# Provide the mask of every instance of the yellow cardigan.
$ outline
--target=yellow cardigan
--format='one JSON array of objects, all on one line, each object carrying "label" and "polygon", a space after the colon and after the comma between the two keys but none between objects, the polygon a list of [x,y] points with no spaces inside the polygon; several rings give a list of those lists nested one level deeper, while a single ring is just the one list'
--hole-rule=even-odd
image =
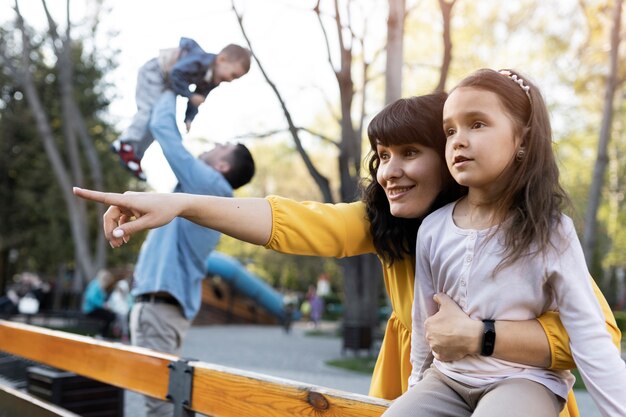
[{"label": "yellow cardigan", "polygon": [[[269,196],[268,200],[272,209],[272,232],[266,248],[285,253],[339,258],[375,252],[363,202],[331,204],[316,202],[299,202],[276,196]],[[387,324],[384,337],[372,377],[369,395],[390,400],[395,399],[407,390],[409,376],[411,372],[410,355],[410,343],[412,323],[412,309],[414,281],[414,258],[410,257],[394,263],[391,267],[383,265],[384,282],[391,303],[392,313]],[[560,321],[558,313],[550,312],[538,318],[547,336],[551,351],[551,369],[571,369],[576,367],[571,355],[568,335]],[[618,347],[622,336],[611,311],[603,295],[592,280],[593,287],[604,314],[607,327]],[[578,409],[572,392],[570,391],[567,404],[559,417],[579,417]]]}]

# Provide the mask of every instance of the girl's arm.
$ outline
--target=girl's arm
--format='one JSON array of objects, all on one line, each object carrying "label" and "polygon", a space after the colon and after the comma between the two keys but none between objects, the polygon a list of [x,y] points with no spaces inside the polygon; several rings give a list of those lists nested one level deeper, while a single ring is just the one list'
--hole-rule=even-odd
[{"label": "girl's arm", "polygon": [[[562,370],[575,368],[576,366],[572,357],[569,336],[561,322],[559,314],[555,312],[548,312],[537,319],[547,337],[550,347],[551,355],[549,365],[550,369]],[[605,298],[593,279],[590,277],[593,290],[602,310],[604,317],[607,329],[612,338],[614,344],[620,349],[621,333],[616,323],[615,318]]]},{"label": "girl's arm", "polygon": [[[547,312],[535,320],[521,321],[496,321],[496,342],[493,356],[508,361],[558,370],[572,369],[576,367],[570,348],[569,338],[557,312]],[[440,306],[438,312],[427,320],[425,324],[429,342],[437,359],[445,361],[457,360],[469,354],[480,354],[482,343],[483,326],[482,322],[469,318],[446,294],[438,294],[435,299]],[[595,295],[602,308],[607,328],[616,346],[620,346],[621,334],[606,300],[593,280],[591,279]]]}]

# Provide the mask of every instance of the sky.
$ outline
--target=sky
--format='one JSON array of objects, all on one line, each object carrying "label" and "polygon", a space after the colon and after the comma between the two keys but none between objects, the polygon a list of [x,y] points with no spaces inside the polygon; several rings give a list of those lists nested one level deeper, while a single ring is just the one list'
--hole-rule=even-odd
[{"label": "sky", "polygon": [[[246,45],[229,0],[175,0],[105,0],[105,5],[111,12],[101,21],[102,34],[110,30],[118,33],[113,37],[102,36],[99,41],[119,50],[118,67],[106,77],[115,87],[115,96],[109,108],[110,119],[121,131],[128,125],[135,111],[135,86],[138,69],[148,60],[158,55],[159,49],[177,46],[180,36],[193,38],[208,52],[216,53],[229,42]],[[325,101],[321,95],[336,96],[336,81],[326,58],[326,51],[318,21],[312,9],[315,0],[240,0],[235,4],[244,15],[244,24],[254,48],[270,78],[276,83],[289,107],[296,124],[304,126],[324,111]],[[178,98],[179,127],[186,143],[193,153],[200,153],[200,145],[206,149],[206,144],[195,139],[202,138],[217,142],[232,140],[237,136],[286,128],[286,122],[276,97],[265,81],[257,65],[253,62],[249,74],[229,84],[223,84],[211,93],[195,119],[189,134],[184,133],[183,117],[186,101]],[[151,186],[160,191],[168,191],[174,180],[163,165],[162,155],[150,149],[143,164]],[[20,0],[20,8],[28,23],[36,27],[44,27],[44,13],[39,1]],[[78,21],[94,9],[90,0],[72,0],[70,13],[73,21]],[[58,23],[65,22],[65,0],[47,0],[48,6]],[[0,21],[14,15],[11,9],[13,1],[0,4]],[[382,13],[380,22],[384,25],[385,17]]]}]

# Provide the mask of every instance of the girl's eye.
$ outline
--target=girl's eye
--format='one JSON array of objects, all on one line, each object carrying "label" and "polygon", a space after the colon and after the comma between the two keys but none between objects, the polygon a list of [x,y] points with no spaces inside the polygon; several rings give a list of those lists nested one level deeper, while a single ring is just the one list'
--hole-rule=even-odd
[{"label": "girl's eye", "polygon": [[472,126],[473,129],[478,129],[483,127],[486,125],[482,122],[474,122],[474,124]]},{"label": "girl's eye", "polygon": [[379,151],[378,154],[379,159],[382,160],[386,160],[390,157],[388,157],[388,153],[383,151]]},{"label": "girl's eye", "polygon": [[445,130],[446,137],[452,136],[455,132],[455,130],[451,128],[449,128]]},{"label": "girl's eye", "polygon": [[418,153],[418,151],[414,149],[408,149],[405,151],[405,155],[409,157],[412,157],[417,155]]}]

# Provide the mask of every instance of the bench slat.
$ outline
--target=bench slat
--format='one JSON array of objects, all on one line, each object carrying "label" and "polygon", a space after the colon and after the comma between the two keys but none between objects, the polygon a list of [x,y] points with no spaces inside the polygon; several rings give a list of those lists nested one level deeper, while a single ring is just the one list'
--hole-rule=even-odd
[{"label": "bench slat", "polygon": [[[350,393],[202,362],[189,362],[194,369],[192,389],[192,410],[216,417],[276,417],[309,416],[322,414],[326,416],[379,417],[386,409],[390,402],[357,394]],[[57,368],[69,371],[122,388],[165,400],[169,381],[169,364],[178,360],[177,356],[164,354],[146,349],[98,340],[91,338],[29,325],[0,320],[0,350]]]},{"label": "bench slat", "polygon": [[0,350],[57,368],[69,371],[116,386],[159,398],[165,399],[167,393],[169,373],[168,364],[178,359],[178,357],[136,347],[102,341],[87,337],[25,324],[8,322],[0,320]]},{"label": "bench slat", "polygon": [[192,406],[195,411],[217,417],[252,416],[275,417],[307,416],[320,415],[330,416],[379,417],[388,407],[389,402],[375,398],[269,376],[200,362],[191,362],[194,369],[194,380],[192,394]]}]

